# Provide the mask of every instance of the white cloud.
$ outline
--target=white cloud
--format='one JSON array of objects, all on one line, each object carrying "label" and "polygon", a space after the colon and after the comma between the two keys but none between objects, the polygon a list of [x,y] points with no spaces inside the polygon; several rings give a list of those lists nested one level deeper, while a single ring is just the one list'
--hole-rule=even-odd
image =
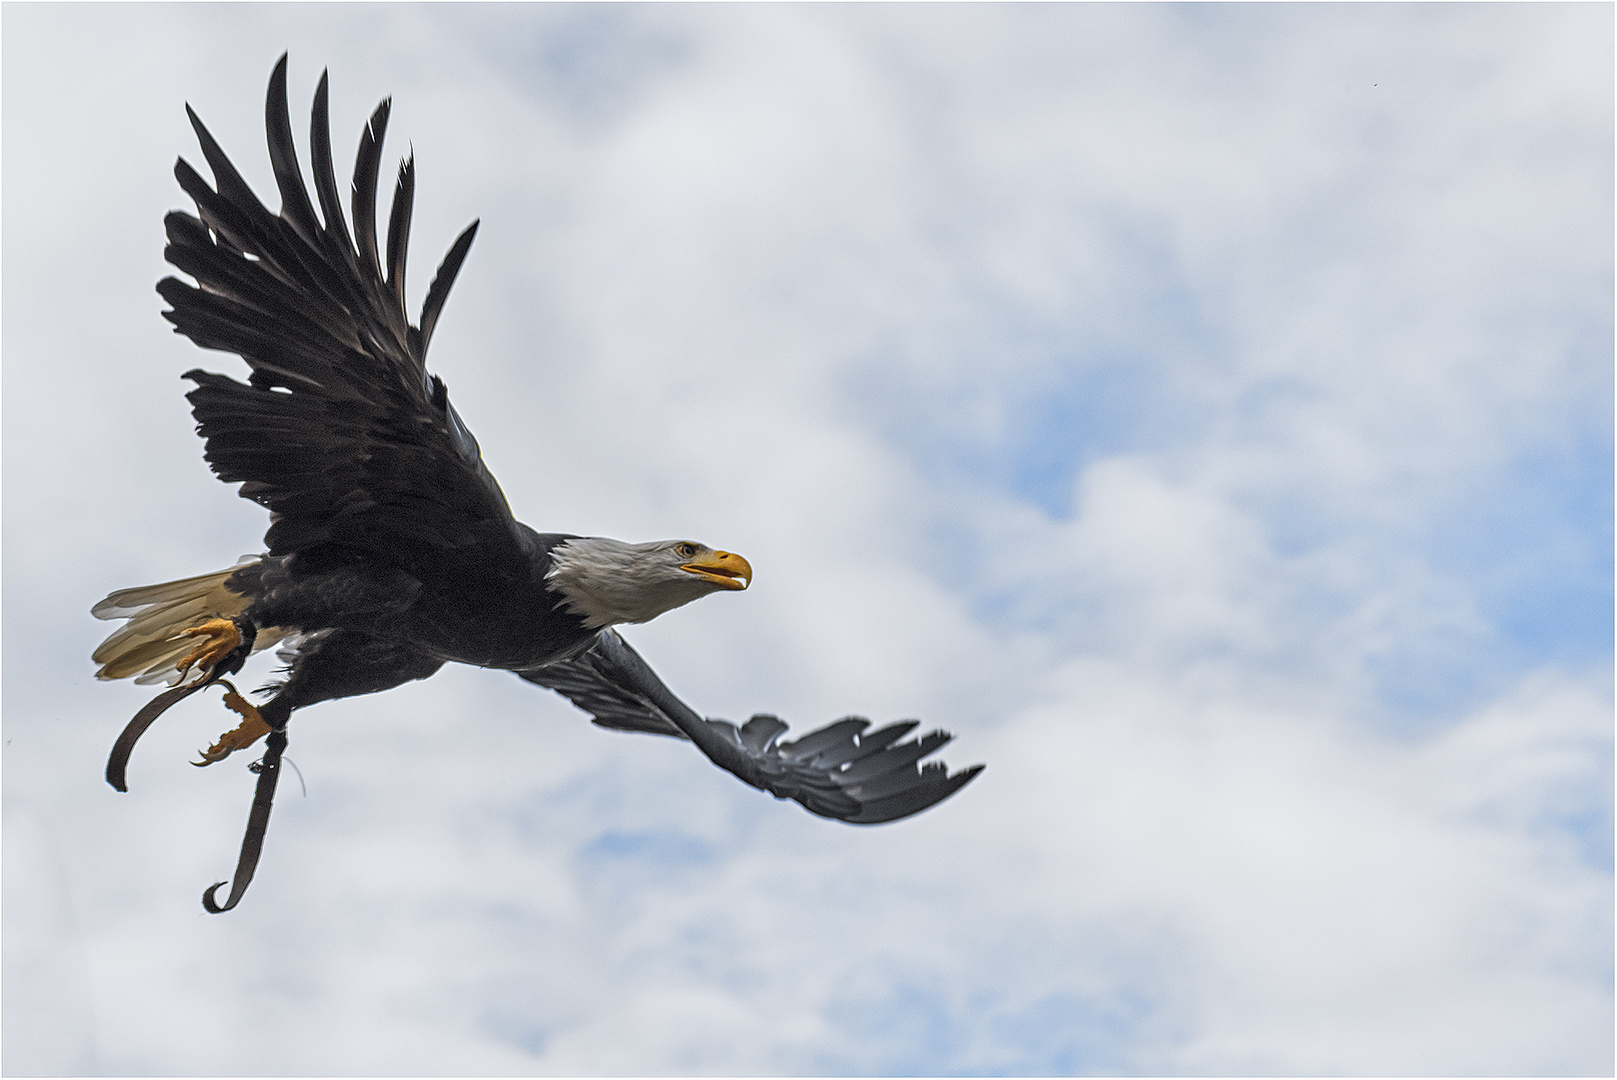
[{"label": "white cloud", "polygon": [[[1610,628],[1524,640],[1499,589],[1609,588],[1609,518],[1563,501],[1581,483],[1521,467],[1535,456],[1598,478],[1610,452],[1611,13],[1603,7],[1270,7],[581,8],[8,8],[5,43],[6,1070],[257,1073],[999,1072],[1560,1073],[1611,1069]],[[301,715],[290,745],[310,793],[285,780],[259,878],[238,911],[204,917],[197,894],[232,866],[251,779],[234,764],[199,772],[183,762],[227,717],[190,701],[142,741],[123,797],[101,783],[101,755],[146,691],[94,683],[86,656],[105,629],[84,612],[107,589],[223,567],[257,544],[262,514],[207,477],[175,374],[236,364],[171,336],[157,314],[162,211],[184,203],[168,172],[175,153],[198,159],[179,103],[190,100],[259,191],[272,190],[260,129],[263,78],[287,46],[296,111],[328,64],[339,158],[377,98],[393,93],[392,147],[417,152],[414,295],[467,220],[484,225],[434,342],[434,360],[521,516],[535,526],[640,538],[689,534],[748,554],[756,588],[674,613],[631,634],[675,689],[715,716],[777,710],[801,730],[852,710],[950,727],[949,761],[992,766],[958,798],[906,824],[864,831],[821,821],[737,784],[673,741],[610,735],[511,676],[467,670]],[[1490,532],[1518,504],[1550,521]]]}]

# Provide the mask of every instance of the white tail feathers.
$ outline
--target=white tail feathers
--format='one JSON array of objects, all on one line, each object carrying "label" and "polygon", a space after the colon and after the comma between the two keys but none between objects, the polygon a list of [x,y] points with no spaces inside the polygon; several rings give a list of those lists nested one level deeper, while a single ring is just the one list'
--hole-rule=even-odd
[{"label": "white tail feathers", "polygon": [[[246,556],[230,569],[162,584],[115,591],[92,608],[92,614],[99,619],[127,619],[128,623],[104,641],[91,656],[101,666],[96,677],[108,681],[135,676],[136,684],[147,685],[163,681],[178,683],[177,662],[196,645],[195,639],[178,635],[210,618],[234,618],[247,609],[249,598],[226,588],[225,581],[238,570],[259,561],[260,556]],[[286,634],[277,628],[260,629],[254,644],[254,652],[279,642]]]}]

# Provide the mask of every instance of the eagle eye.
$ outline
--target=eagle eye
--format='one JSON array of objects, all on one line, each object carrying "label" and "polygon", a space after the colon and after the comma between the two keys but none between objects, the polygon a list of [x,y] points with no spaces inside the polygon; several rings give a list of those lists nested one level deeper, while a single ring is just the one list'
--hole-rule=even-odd
[{"label": "eagle eye", "polygon": [[685,558],[689,558],[693,556],[697,553],[697,549],[695,545],[688,543],[680,543],[676,550],[680,557]]}]

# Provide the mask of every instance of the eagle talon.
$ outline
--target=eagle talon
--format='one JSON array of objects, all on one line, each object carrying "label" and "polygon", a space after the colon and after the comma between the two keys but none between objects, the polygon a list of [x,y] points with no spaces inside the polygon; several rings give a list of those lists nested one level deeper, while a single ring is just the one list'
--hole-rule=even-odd
[{"label": "eagle talon", "polygon": [[205,639],[178,661],[176,666],[182,680],[194,665],[201,665],[200,670],[205,673],[210,671],[233,652],[242,643],[242,635],[233,619],[212,618],[194,627],[182,631],[175,637],[200,637]]},{"label": "eagle talon", "polygon": [[267,734],[271,729],[255,706],[242,697],[230,684],[224,683],[228,688],[223,700],[226,707],[242,716],[243,720],[236,728],[220,736],[219,740],[207,750],[200,752],[202,759],[191,764],[201,767],[223,760],[235,751],[245,749]]}]

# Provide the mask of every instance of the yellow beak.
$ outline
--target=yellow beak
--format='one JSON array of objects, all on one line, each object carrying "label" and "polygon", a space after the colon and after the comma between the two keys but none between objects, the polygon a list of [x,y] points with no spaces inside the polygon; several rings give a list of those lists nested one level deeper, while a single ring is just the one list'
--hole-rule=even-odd
[{"label": "yellow beak", "polygon": [[680,568],[724,589],[743,590],[748,587],[752,574],[752,569],[746,559],[737,554],[721,551],[706,551],[684,564]]}]

